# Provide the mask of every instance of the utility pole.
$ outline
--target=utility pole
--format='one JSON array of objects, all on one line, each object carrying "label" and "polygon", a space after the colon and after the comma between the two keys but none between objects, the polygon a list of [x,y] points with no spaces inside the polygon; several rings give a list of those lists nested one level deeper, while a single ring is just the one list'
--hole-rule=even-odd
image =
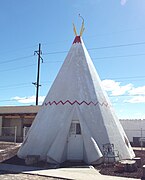
[{"label": "utility pole", "polygon": [[38,64],[37,77],[37,82],[33,82],[32,85],[33,83],[36,87],[36,105],[38,105],[39,89],[39,86],[42,86],[39,84],[40,70],[40,61],[41,59],[43,64],[43,58],[41,57],[42,53],[41,49],[41,45],[39,42],[39,47],[38,51],[36,51],[35,50],[34,55],[37,54],[38,56]]}]

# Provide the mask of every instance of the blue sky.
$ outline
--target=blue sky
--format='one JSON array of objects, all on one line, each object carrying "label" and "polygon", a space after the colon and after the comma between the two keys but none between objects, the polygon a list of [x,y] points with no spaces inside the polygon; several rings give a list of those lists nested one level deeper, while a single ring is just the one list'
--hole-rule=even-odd
[{"label": "blue sky", "polygon": [[38,50],[38,43],[42,44],[43,57],[44,61],[41,65],[40,88],[39,99],[41,104],[58,72],[65,58],[74,38],[72,23],[74,22],[78,31],[81,25],[81,20],[78,16],[79,12],[85,20],[85,30],[83,35],[83,39],[99,75],[119,118],[145,118],[145,21],[145,1],[143,0],[83,0],[55,0],[51,1],[47,0],[24,0],[6,0],[1,2],[0,7],[0,41],[0,98],[0,106],[17,105],[35,105],[35,95],[36,89],[32,82],[36,82],[37,62],[37,56],[34,56],[34,51]]}]

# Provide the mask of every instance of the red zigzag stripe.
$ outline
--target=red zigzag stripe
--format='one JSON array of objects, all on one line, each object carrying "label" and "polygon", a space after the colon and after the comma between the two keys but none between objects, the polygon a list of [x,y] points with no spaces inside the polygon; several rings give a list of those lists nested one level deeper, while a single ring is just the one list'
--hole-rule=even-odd
[{"label": "red zigzag stripe", "polygon": [[50,105],[50,106],[54,104],[57,105],[61,104],[64,105],[68,103],[71,105],[74,105],[75,103],[79,105],[86,104],[87,105],[91,105],[91,104],[95,106],[98,104],[102,106],[105,105],[107,108],[108,104],[107,102],[100,103],[98,102],[95,103],[91,101],[89,102],[84,101],[80,102],[79,103],[76,99],[74,102],[72,102],[68,100],[67,100],[64,102],[61,100],[57,102],[55,101],[49,102],[51,101],[47,102],[46,102],[42,105],[48,106],[46,105]]}]

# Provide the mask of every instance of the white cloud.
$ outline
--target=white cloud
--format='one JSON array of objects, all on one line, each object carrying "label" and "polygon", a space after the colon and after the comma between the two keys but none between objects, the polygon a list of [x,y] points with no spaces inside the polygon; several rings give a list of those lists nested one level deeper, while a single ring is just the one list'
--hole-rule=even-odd
[{"label": "white cloud", "polygon": [[102,83],[103,86],[106,91],[113,91],[114,87],[118,87],[120,84],[120,82],[115,82],[114,80],[110,80],[106,79],[107,80],[103,80]]},{"label": "white cloud", "polygon": [[125,5],[127,1],[128,0],[121,0],[120,3],[121,1],[121,5]]},{"label": "white cloud", "polygon": [[131,89],[129,92],[130,95],[145,95],[145,86],[141,86],[143,87],[139,87]]},{"label": "white cloud", "polygon": [[120,82],[117,82],[113,80],[112,80],[107,79],[102,81],[102,84],[105,90],[109,92],[111,96],[118,96],[122,95],[133,96],[129,98],[131,99],[124,100],[124,102],[129,103],[145,103],[145,86],[137,87],[136,88],[132,85],[134,84],[127,84],[123,86],[122,87]]},{"label": "white cloud", "polygon": [[[10,99],[15,100],[20,103],[25,104],[31,104],[36,102],[36,97],[34,96],[25,97],[21,97],[15,96],[17,97],[13,97]],[[38,101],[40,103],[42,103],[44,100],[45,96],[39,96]]]},{"label": "white cloud", "polygon": [[123,86],[119,85],[122,83],[118,82],[117,82],[113,80],[106,80],[108,79],[104,80],[103,79],[102,84],[103,86],[106,91],[110,91],[112,96],[117,96],[122,95],[126,93],[132,89],[133,87],[133,85],[132,84],[128,84]]},{"label": "white cloud", "polygon": [[136,96],[128,100],[124,100],[124,102],[131,103],[145,103],[145,96]]}]

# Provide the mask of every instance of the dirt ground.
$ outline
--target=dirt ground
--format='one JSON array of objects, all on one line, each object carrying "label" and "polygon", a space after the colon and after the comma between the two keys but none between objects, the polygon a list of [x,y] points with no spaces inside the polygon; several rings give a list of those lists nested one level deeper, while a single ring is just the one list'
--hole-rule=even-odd
[{"label": "dirt ground", "polygon": [[[98,166],[95,167],[95,168],[100,170],[100,173],[104,175],[118,176],[132,178],[137,178],[141,179],[143,174],[142,170],[142,166],[139,168],[137,167],[136,171],[132,172],[116,172],[115,164],[113,165],[106,165],[108,164],[104,165],[105,164]],[[140,157],[141,159],[142,165],[145,165],[145,150],[134,150],[136,157]]]},{"label": "dirt ground", "polygon": [[0,171],[0,180],[60,180],[56,178],[45,177],[36,175],[32,175],[24,174],[13,173],[2,171]]},{"label": "dirt ground", "polygon": [[[20,146],[20,144],[10,143],[4,142],[0,142],[0,162],[3,163],[14,164],[21,165],[25,165],[25,164],[24,160],[20,159],[16,156],[16,154]],[[141,167],[141,168],[136,168],[138,169],[134,172],[125,172],[119,173],[115,171],[115,165],[107,165],[101,164],[103,165],[95,166],[96,169],[99,169],[100,173],[105,175],[118,176],[132,178],[140,178],[142,177],[142,166]],[[0,172],[0,180],[2,179],[6,180],[17,179],[21,180],[22,179],[31,180],[35,179],[46,180],[44,179],[50,180],[55,179],[57,178],[51,178],[34,175],[19,174],[9,173],[1,171]],[[136,157],[141,157],[142,165],[143,165],[145,165],[145,150],[134,150]],[[39,162],[41,163],[36,165],[41,167],[45,166],[46,168],[46,164]],[[64,164],[64,166],[68,166],[68,164]]]},{"label": "dirt ground", "polygon": [[8,142],[0,142],[0,162],[4,162],[3,161],[12,157],[15,156],[20,146],[20,144]]},{"label": "dirt ground", "polygon": [[[10,161],[8,160],[10,159],[14,159],[15,156],[16,158],[16,154],[20,146],[20,144],[7,142],[0,142],[0,161],[1,163],[6,162]],[[20,173],[21,174],[11,172],[1,171],[0,172],[0,180],[59,180],[58,178],[54,178],[46,177],[35,175],[22,174]]]}]

